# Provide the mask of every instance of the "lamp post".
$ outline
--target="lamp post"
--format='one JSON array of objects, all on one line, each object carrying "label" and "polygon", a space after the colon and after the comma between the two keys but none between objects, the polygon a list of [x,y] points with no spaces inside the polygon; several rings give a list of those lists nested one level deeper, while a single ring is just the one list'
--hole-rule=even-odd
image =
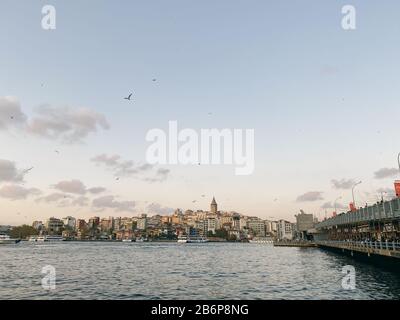
[{"label": "lamp post", "polygon": [[334,202],[335,214],[337,214],[337,200],[342,199],[342,196],[341,196],[337,198],[336,198]]},{"label": "lamp post", "polygon": [[400,170],[400,151],[398,154],[398,162],[399,172]]},{"label": "lamp post", "polygon": [[354,207],[356,207],[354,195],[354,188],[358,185],[362,183],[362,181],[358,181],[360,182],[355,183],[352,188],[352,195],[353,203]]}]

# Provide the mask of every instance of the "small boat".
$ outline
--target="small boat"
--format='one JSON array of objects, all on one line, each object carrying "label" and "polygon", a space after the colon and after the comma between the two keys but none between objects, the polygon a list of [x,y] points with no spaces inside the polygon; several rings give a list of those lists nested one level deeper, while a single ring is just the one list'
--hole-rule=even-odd
[{"label": "small boat", "polygon": [[190,243],[205,243],[210,241],[205,237],[199,236],[189,236],[187,242]]},{"label": "small boat", "polygon": [[136,238],[136,242],[148,242],[148,239],[147,238],[139,237],[141,238]]},{"label": "small boat", "polygon": [[209,241],[206,237],[198,236],[189,236],[181,235],[183,236],[179,236],[177,242],[180,243],[205,243]]},{"label": "small boat", "polygon": [[9,237],[11,236],[5,235],[0,235],[0,244],[16,244],[20,242],[22,240],[20,239],[13,239]]},{"label": "small boat", "polygon": [[254,238],[249,240],[249,243],[264,244],[273,244],[273,240],[272,238],[264,237],[254,237]]},{"label": "small boat", "polygon": [[30,242],[37,242],[38,240],[38,236],[30,236],[28,240]]},{"label": "small boat", "polygon": [[130,238],[132,239],[122,239],[122,242],[134,242],[134,239]]},{"label": "small boat", "polygon": [[41,236],[37,237],[36,243],[37,242],[52,242],[65,241],[65,240],[62,236],[52,235],[44,235],[46,236]]},{"label": "small boat", "polygon": [[186,240],[188,240],[187,236],[185,236],[181,235],[183,236],[178,236],[178,238],[177,242],[180,243],[185,243],[189,242]]}]

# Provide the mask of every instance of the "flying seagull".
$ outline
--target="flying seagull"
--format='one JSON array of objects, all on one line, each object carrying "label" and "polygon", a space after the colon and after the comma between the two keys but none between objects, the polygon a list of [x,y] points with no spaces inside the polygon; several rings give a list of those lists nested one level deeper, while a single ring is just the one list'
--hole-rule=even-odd
[{"label": "flying seagull", "polygon": [[153,78],[152,81],[154,82],[158,79],[155,78]]},{"label": "flying seagull", "polygon": [[31,168],[24,170],[23,173],[27,173],[33,169],[35,167],[31,167]]},{"label": "flying seagull", "polygon": [[54,150],[55,153],[59,154],[59,151],[58,150]]},{"label": "flying seagull", "polygon": [[126,96],[124,99],[129,100],[131,100],[132,93],[130,93],[127,98]]}]

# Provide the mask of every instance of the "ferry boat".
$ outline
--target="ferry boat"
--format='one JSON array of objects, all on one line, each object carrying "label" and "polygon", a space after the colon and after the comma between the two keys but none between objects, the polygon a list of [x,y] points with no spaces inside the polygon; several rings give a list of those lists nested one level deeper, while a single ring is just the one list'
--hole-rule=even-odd
[{"label": "ferry boat", "polygon": [[249,243],[264,244],[273,244],[273,240],[272,238],[264,237],[254,237],[254,238],[249,240]]},{"label": "ferry boat", "polygon": [[9,237],[11,236],[5,235],[0,235],[0,244],[16,244],[20,242],[22,240],[20,239],[13,239]]},{"label": "ferry boat", "polygon": [[136,242],[148,242],[148,239],[147,238],[139,237],[141,238],[136,238]]},{"label": "ferry boat", "polygon": [[189,242],[186,240],[188,240],[187,236],[181,235],[183,236],[178,236],[178,238],[177,242],[180,243],[185,243]]},{"label": "ferry boat", "polygon": [[65,240],[62,236],[54,235],[46,235],[44,236],[38,236],[36,240],[36,242],[52,242],[65,241]]},{"label": "ferry boat", "polygon": [[200,236],[189,236],[181,235],[183,236],[179,236],[177,242],[180,243],[205,243],[209,241],[207,238]]}]

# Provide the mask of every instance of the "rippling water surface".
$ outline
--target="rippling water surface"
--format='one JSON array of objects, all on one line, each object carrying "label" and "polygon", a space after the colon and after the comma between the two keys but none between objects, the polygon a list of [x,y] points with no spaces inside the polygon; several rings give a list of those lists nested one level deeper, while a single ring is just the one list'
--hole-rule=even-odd
[{"label": "rippling water surface", "polygon": [[[174,243],[106,243],[65,242],[45,244],[24,243],[14,246],[0,245],[0,299],[7,299],[400,299],[400,276],[396,273],[353,260],[347,257],[313,248],[275,248],[271,245],[262,245],[239,243],[178,244]],[[42,278],[41,269],[48,264],[55,267],[57,276],[56,289],[51,291],[44,290],[41,285]],[[356,268],[356,290],[342,290],[342,267],[351,264]]]}]

